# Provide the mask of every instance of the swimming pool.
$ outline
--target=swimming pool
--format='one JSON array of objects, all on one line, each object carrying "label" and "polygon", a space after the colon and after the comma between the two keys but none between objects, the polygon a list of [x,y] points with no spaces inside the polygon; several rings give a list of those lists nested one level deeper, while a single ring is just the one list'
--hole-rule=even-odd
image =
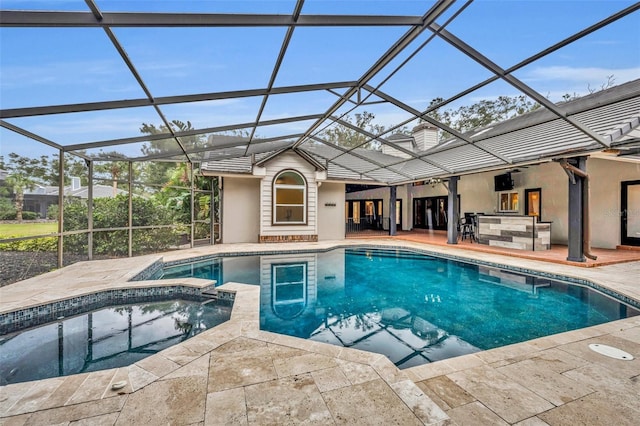
[{"label": "swimming pool", "polygon": [[189,300],[174,299],[106,307],[81,314],[63,318],[39,327],[0,336],[0,385],[127,366],[229,320],[232,306],[207,299]]},{"label": "swimming pool", "polygon": [[232,281],[260,285],[260,328],[265,330],[312,340],[384,354],[401,369],[452,357],[521,342],[544,336],[595,325],[640,314],[637,308],[585,286],[484,265],[472,264],[411,251],[362,247],[337,249],[321,252],[306,252],[213,258],[205,261],[167,267],[164,271],[165,277],[188,276],[215,279],[220,283]]}]

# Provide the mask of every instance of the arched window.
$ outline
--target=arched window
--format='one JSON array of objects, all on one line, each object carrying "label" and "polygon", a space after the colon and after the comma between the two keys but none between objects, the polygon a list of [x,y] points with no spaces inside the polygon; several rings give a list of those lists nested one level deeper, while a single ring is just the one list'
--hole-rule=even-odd
[{"label": "arched window", "polygon": [[273,224],[306,224],[306,214],[307,208],[306,204],[307,196],[307,186],[304,177],[296,171],[289,170],[282,172],[275,177],[273,192]]},{"label": "arched window", "polygon": [[307,303],[307,263],[298,263],[294,264],[272,264],[272,308],[275,315],[282,319],[292,319],[300,315],[306,307]]}]

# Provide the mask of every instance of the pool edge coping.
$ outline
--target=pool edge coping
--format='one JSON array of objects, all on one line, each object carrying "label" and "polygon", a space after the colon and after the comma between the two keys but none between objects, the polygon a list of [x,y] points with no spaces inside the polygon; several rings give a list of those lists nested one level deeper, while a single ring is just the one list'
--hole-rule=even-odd
[{"label": "pool edge coping", "polygon": [[[569,343],[609,334],[640,325],[640,320],[636,317],[618,320],[602,324],[488,350],[401,370],[383,355],[365,352],[350,348],[340,348],[332,345],[259,330],[259,303],[253,313],[246,309],[245,302],[241,300],[233,305],[232,316],[230,320],[184,342],[166,349],[141,361],[157,357],[168,359],[179,357],[179,353],[186,352],[197,355],[190,361],[183,364],[176,363],[178,369],[203,356],[197,348],[199,341],[194,339],[209,337],[214,334],[226,335],[226,339],[214,347],[216,347],[242,336],[247,338],[296,348],[305,347],[304,351],[365,364],[372,366],[371,360],[381,360],[377,371],[388,385],[395,380],[409,380],[414,384],[428,378],[515,358],[513,351],[522,356]],[[116,396],[110,389],[111,384],[123,369],[132,377],[138,377],[137,386],[127,393],[132,393],[160,380],[166,380],[173,371],[157,376],[135,363],[130,366],[99,371],[113,373],[111,381],[101,396],[93,401]],[[435,251],[426,250],[421,243],[395,244],[376,244],[383,248],[388,248],[417,250],[431,255],[435,252],[437,256],[459,258],[474,263],[483,263],[480,259]],[[37,381],[13,384],[0,387],[3,392],[15,388],[20,390],[24,386],[33,387],[50,380],[60,380],[72,376],[65,376]],[[232,291],[231,287],[240,286],[245,289],[251,288],[259,295],[259,286],[237,283],[224,283],[217,288]],[[335,244],[328,248],[319,250],[325,251],[340,247],[373,246],[373,244],[360,242],[356,244]],[[278,250],[283,253],[318,251],[309,249]],[[8,417],[6,409],[5,413],[0,413],[0,418]],[[42,410],[36,408],[27,412],[31,413]],[[512,265],[504,265],[506,269],[513,269]],[[568,278],[587,280],[576,276]],[[87,377],[93,373],[80,373]],[[500,263],[487,262],[502,267]],[[594,280],[594,284],[605,285]],[[424,395],[420,389],[416,388],[419,393]],[[549,342],[541,344],[546,338]],[[396,392],[401,398],[401,393]],[[216,348],[212,348],[207,353]]]}]

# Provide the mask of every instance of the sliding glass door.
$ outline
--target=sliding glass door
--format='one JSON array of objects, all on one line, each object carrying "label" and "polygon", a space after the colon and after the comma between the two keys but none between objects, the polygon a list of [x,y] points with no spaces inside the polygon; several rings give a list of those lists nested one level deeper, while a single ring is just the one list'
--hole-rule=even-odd
[{"label": "sliding glass door", "polygon": [[633,181],[621,182],[621,243],[625,245],[640,246],[640,179]]}]

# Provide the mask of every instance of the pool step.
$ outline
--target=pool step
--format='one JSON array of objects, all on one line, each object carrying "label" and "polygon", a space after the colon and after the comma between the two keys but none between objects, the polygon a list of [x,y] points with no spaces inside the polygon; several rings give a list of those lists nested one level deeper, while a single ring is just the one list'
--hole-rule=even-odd
[{"label": "pool step", "polygon": [[202,291],[202,296],[218,301],[233,301],[235,298],[235,292],[221,290],[214,288],[213,288]]},{"label": "pool step", "polygon": [[210,288],[212,289],[209,289],[202,291],[201,295],[204,297],[213,299],[217,300],[218,296],[218,293],[216,289],[214,288]]}]

